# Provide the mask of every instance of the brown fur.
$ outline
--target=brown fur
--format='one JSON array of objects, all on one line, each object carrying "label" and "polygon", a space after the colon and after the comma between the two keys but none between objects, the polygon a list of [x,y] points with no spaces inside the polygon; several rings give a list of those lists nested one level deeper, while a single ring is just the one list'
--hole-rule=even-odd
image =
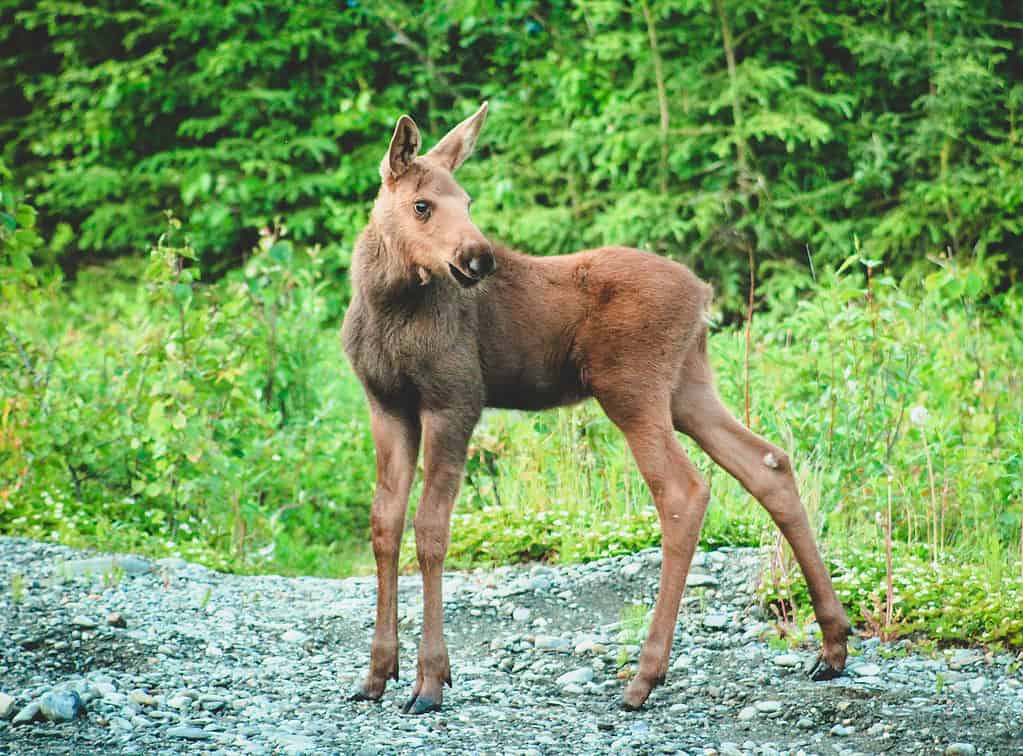
[{"label": "brown fur", "polygon": [[402,116],[381,166],[382,186],[368,226],[357,243],[352,270],[355,293],[342,330],[345,349],[368,395],[377,455],[377,489],[372,508],[372,540],[378,568],[378,608],[369,674],[356,697],[378,700],[389,677],[397,677],[397,556],[419,446],[423,445],[424,489],[415,520],[417,552],[423,576],[424,620],[415,688],[404,710],[417,714],[441,706],[443,682],[450,682],[450,668],[443,633],[441,574],[449,537],[449,524],[471,434],[485,406],[538,410],[594,397],[624,433],[661,516],[664,558],[659,596],[636,676],[625,692],[625,705],[638,708],[665,675],[682,591],[708,500],[707,488],[675,437],[675,430],[689,434],[764,505],[790,542],[807,580],[825,644],[813,674],[821,679],[839,673],[844,666],[849,625],[815,545],[786,454],[740,425],[718,400],[707,357],[705,313],[712,291],[686,267],[637,249],[609,247],[559,257],[535,258],[489,244],[470,219],[468,198],[451,174],[470,154],[485,117],[485,105],[424,156],[417,157],[420,138],[410,118]]}]

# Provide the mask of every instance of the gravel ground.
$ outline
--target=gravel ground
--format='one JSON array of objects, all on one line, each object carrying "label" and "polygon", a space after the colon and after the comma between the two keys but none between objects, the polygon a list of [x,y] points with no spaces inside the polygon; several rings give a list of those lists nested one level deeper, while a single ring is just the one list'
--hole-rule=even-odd
[{"label": "gravel ground", "polygon": [[669,678],[638,714],[617,709],[624,673],[637,656],[636,638],[621,622],[623,605],[653,605],[660,556],[653,551],[571,567],[538,566],[452,574],[445,578],[445,610],[455,687],[446,693],[444,711],[420,717],[401,716],[399,706],[409,694],[422,609],[417,575],[401,578],[402,677],[378,704],[347,701],[366,665],[372,626],[375,584],[371,577],[340,580],[224,575],[176,559],[151,562],[134,557],[104,557],[19,539],[0,538],[0,752],[52,754],[120,753],[391,754],[687,753],[692,754],[852,753],[1023,754],[1023,675],[1020,655],[951,648],[924,657],[899,644],[856,643],[847,675],[829,683],[811,683],[800,669],[813,658],[813,648],[777,649],[766,643],[775,633],[754,600],[753,588],[762,556],[752,549],[698,553],[683,609]]}]

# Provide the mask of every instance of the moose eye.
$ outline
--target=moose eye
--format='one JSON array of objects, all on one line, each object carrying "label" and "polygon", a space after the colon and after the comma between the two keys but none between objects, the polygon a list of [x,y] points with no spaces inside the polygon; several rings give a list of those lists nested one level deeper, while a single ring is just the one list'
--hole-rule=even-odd
[{"label": "moose eye", "polygon": [[430,210],[430,204],[424,200],[418,200],[414,202],[413,207],[415,213],[419,218],[424,219],[428,217]]}]

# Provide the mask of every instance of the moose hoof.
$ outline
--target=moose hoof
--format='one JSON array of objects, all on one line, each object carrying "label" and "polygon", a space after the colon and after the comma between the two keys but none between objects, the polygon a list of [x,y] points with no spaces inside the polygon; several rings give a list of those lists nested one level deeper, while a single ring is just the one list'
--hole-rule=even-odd
[{"label": "moose hoof", "polygon": [[358,685],[349,697],[349,701],[364,701],[379,702],[383,694],[383,690],[377,691],[369,690],[363,685]]},{"label": "moose hoof", "polygon": [[635,711],[641,709],[644,705],[654,687],[662,683],[664,678],[660,677],[652,682],[640,677],[636,677],[630,683],[624,692],[621,702],[621,708],[628,711]]},{"label": "moose hoof", "polygon": [[814,681],[825,681],[834,679],[842,675],[842,670],[836,668],[825,659],[823,655],[819,655],[811,666],[806,671],[809,678]]},{"label": "moose hoof", "polygon": [[441,701],[428,696],[413,694],[407,702],[402,706],[402,713],[410,715],[419,715],[434,711],[439,711],[442,707]]}]

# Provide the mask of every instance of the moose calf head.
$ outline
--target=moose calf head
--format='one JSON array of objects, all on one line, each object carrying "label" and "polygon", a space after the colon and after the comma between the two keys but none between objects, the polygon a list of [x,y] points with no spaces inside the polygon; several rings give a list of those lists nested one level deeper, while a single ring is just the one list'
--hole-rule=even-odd
[{"label": "moose calf head", "polygon": [[454,128],[432,149],[423,156],[418,156],[421,140],[418,128],[410,117],[402,116],[397,123],[388,151],[380,166],[382,185],[373,210],[373,221],[383,234],[388,248],[397,251],[407,265],[415,270],[424,286],[434,277],[452,280],[464,288],[473,287],[495,270],[495,258],[491,245],[471,220],[470,211],[471,199],[451,175],[471,154],[487,113],[485,102],[477,112]]}]

